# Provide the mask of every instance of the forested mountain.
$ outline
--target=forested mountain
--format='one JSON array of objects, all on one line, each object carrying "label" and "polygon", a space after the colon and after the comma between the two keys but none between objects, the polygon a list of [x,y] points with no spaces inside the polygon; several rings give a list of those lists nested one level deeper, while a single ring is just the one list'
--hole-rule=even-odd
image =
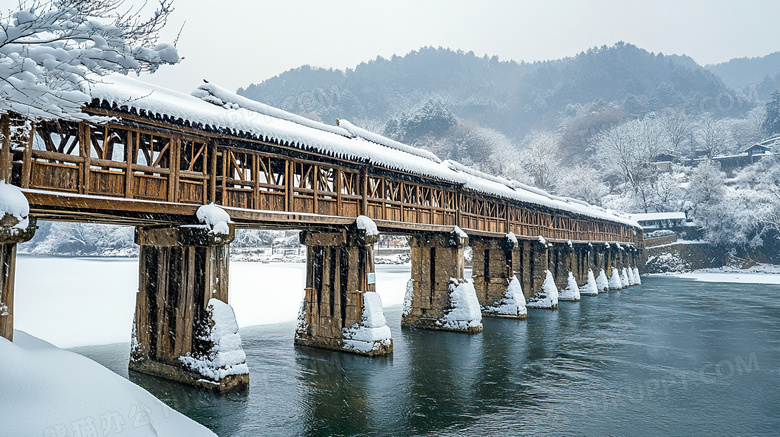
[{"label": "forested mountain", "polygon": [[720,77],[727,86],[734,88],[741,88],[754,84],[759,86],[766,80],[772,81],[777,84],[780,83],[780,52],[776,52],[762,57],[748,58],[737,58],[723,63],[708,65],[705,68]]},{"label": "forested mountain", "polygon": [[[573,57],[551,61],[529,63],[500,60],[496,57],[478,57],[473,53],[430,47],[388,59],[380,57],[345,71],[303,66],[262,82],[238,90],[239,94],[296,113],[331,123],[337,118],[345,118],[380,129],[389,118],[433,98],[440,99],[455,116],[501,132],[513,140],[520,141],[533,129],[556,129],[565,117],[573,115],[578,109],[595,101],[612,103],[622,108],[630,115],[639,115],[666,107],[696,106],[702,98],[728,92],[728,88],[717,76],[697,65],[690,57],[655,54],[623,42],[608,47],[592,48]],[[731,111],[748,111],[748,105],[736,105]]]}]

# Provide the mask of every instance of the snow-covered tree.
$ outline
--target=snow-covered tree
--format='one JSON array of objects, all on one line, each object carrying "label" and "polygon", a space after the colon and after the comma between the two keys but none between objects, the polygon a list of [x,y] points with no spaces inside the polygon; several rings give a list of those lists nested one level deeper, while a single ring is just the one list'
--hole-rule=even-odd
[{"label": "snow-covered tree", "polygon": [[688,216],[693,218],[698,225],[706,227],[709,223],[711,214],[718,209],[723,197],[725,178],[725,174],[718,169],[711,161],[703,161],[700,165],[696,167],[691,175],[684,206],[688,213]]},{"label": "snow-covered tree", "polygon": [[461,151],[459,159],[469,158],[472,166],[482,171],[502,173],[503,167],[498,156],[516,160],[519,154],[517,149],[505,135],[493,129],[483,127],[473,122],[462,122],[452,129],[450,135],[456,149]]},{"label": "snow-covered tree", "polygon": [[604,183],[600,181],[598,172],[589,166],[579,165],[561,172],[554,182],[555,193],[562,196],[570,197],[582,200],[594,205],[601,205],[604,197],[609,193],[609,189]]},{"label": "snow-covered tree", "polygon": [[605,178],[610,179],[615,186],[625,185],[626,195],[634,196],[640,210],[644,212],[655,210],[653,202],[657,172],[650,165],[653,159],[661,153],[669,150],[667,136],[660,121],[656,117],[649,116],[642,119],[632,120],[608,130],[598,135],[594,147],[599,166],[603,170]]},{"label": "snow-covered tree", "polygon": [[0,112],[14,112],[37,118],[51,119],[67,117],[83,117],[79,111],[88,98],[85,89],[101,76],[111,73],[154,72],[160,65],[178,63],[179,56],[175,46],[169,43],[158,43],[158,35],[173,10],[171,0],[160,0],[158,7],[148,18],[142,17],[142,9],[124,9],[122,0],[52,0],[47,2],[37,1],[20,1],[18,10],[0,15]]},{"label": "snow-covered tree", "polygon": [[547,189],[551,187],[553,182],[553,176],[560,165],[559,148],[560,139],[558,135],[547,131],[535,131],[527,136],[525,140],[525,148],[521,153],[519,158],[521,163],[529,174],[533,175],[535,185],[543,189]]},{"label": "snow-covered tree", "polygon": [[621,176],[627,182],[634,186],[638,186],[643,182],[642,178],[643,170],[658,154],[668,150],[665,132],[657,119],[649,117],[639,120],[632,120],[601,133],[597,138],[594,147],[599,163],[607,173]]},{"label": "snow-covered tree", "polygon": [[680,185],[680,174],[672,173],[663,173],[659,174],[655,182],[655,195],[653,201],[655,210],[659,212],[670,212],[679,211],[683,203],[684,191]]},{"label": "snow-covered tree", "polygon": [[658,119],[663,130],[667,137],[670,151],[679,155],[684,152],[685,147],[691,131],[691,123],[689,117],[682,110],[675,108],[669,108],[660,113]]},{"label": "snow-covered tree", "polygon": [[752,110],[743,118],[736,118],[723,120],[727,125],[731,132],[738,150],[743,149],[759,141],[763,138],[761,131],[761,124],[763,121],[765,110],[761,105]]},{"label": "snow-covered tree", "polygon": [[780,135],[780,90],[775,90],[770,99],[766,104],[765,109],[765,117],[762,125],[762,129],[765,135],[769,136]]},{"label": "snow-covered tree", "polygon": [[405,143],[414,144],[420,139],[427,135],[440,136],[444,135],[449,129],[457,124],[457,120],[441,98],[433,97],[422,102],[409,110],[391,117],[385,124],[384,135]]},{"label": "snow-covered tree", "polygon": [[695,132],[695,137],[700,147],[706,151],[708,157],[712,158],[732,149],[734,145],[734,139],[728,124],[722,120],[716,119],[709,114],[703,114],[697,121]]}]

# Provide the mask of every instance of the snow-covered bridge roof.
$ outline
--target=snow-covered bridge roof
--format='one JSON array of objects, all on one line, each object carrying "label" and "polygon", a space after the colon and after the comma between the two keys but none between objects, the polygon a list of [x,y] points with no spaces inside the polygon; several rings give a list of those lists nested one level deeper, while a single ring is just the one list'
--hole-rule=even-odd
[{"label": "snow-covered bridge roof", "polygon": [[442,161],[431,153],[364,130],[342,119],[336,126],[311,120],[246,98],[209,83],[203,84],[189,95],[116,74],[96,79],[86,91],[96,103],[108,105],[116,109],[136,112],[140,115],[173,122],[200,129],[276,143],[341,159],[366,163],[379,167],[406,172],[455,184],[486,194],[636,227],[640,227],[634,220],[577,200],[559,197],[505,178],[490,175],[474,170],[452,161]]}]

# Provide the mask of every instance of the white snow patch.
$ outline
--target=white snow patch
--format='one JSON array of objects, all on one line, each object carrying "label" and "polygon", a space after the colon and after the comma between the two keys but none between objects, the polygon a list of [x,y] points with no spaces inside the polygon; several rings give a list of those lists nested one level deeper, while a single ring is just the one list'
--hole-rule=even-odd
[{"label": "white snow patch", "polygon": [[337,125],[346,130],[355,137],[359,137],[365,140],[394,149],[398,150],[428,159],[437,163],[442,162],[436,155],[426,150],[404,144],[366,130],[356,126],[348,121],[343,119],[337,120]]},{"label": "white snow patch", "polygon": [[468,235],[459,227],[458,226],[454,226],[453,231],[458,237],[464,239],[468,239]]},{"label": "white snow patch", "polygon": [[518,242],[516,235],[512,232],[510,232],[506,234],[507,241],[508,240],[513,246],[517,246]]},{"label": "white snow patch", "polygon": [[635,286],[636,282],[634,276],[632,266],[631,268],[630,266],[625,269],[627,273],[627,277],[629,285],[633,286],[634,284]]},{"label": "white snow patch", "polygon": [[210,204],[199,207],[196,213],[198,220],[202,223],[204,223],[210,227],[210,232],[208,233],[226,235],[230,233],[228,223],[231,223],[229,214],[223,209],[211,202]]},{"label": "white snow patch", "polygon": [[246,361],[246,356],[243,350],[236,320],[232,307],[228,304],[212,297],[208,303],[207,309],[210,319],[213,323],[207,336],[204,340],[211,342],[213,346],[206,357],[194,357],[189,354],[179,357],[180,361],[189,368],[214,381],[218,381],[230,375],[248,374],[249,370]]},{"label": "white snow patch", "polygon": [[[154,436],[216,436],[213,432],[169,407],[145,390],[84,356],[57,348],[18,329],[14,334],[14,343],[0,337],[0,385],[2,392],[0,403],[3,435],[14,436],[83,435]],[[79,434],[67,434],[71,430],[78,430]]]},{"label": "white snow patch", "polygon": [[390,346],[392,344],[390,328],[386,325],[386,320],[384,316],[381,298],[377,292],[364,292],[363,297],[362,318],[360,323],[357,323],[343,329],[342,333],[345,349],[367,353],[381,348]]},{"label": "white snow patch", "polygon": [[619,290],[623,288],[619,272],[618,273],[618,268],[614,267],[616,268],[612,268],[612,275],[609,280],[609,289],[612,290]]},{"label": "white snow patch", "polygon": [[539,235],[538,240],[542,245],[546,245],[547,243],[545,239],[542,235]]},{"label": "white snow patch", "polygon": [[411,314],[413,307],[414,285],[413,287],[414,279],[408,279],[406,286],[406,290],[403,302],[402,316],[405,317]]},{"label": "white snow patch", "polygon": [[599,292],[604,292],[609,290],[609,280],[603,268],[601,268],[598,276],[596,280],[596,284]]},{"label": "white snow patch", "polygon": [[18,232],[26,230],[29,225],[28,219],[29,213],[29,203],[21,190],[17,187],[0,180],[0,218],[7,214],[11,215],[18,220],[17,224],[12,227]]},{"label": "white snow patch", "polygon": [[513,275],[502,297],[495,305],[486,307],[484,311],[503,316],[519,317],[527,314],[526,302],[523,294],[521,285],[517,277]]},{"label": "white snow patch", "polygon": [[307,315],[306,310],[306,301],[305,296],[301,302],[297,318],[296,333],[302,336],[307,335],[308,331]]},{"label": "white snow patch", "polygon": [[622,287],[623,288],[627,288],[631,285],[628,279],[627,269],[624,267],[620,272],[620,279]]},{"label": "white snow patch", "polygon": [[[588,269],[587,280],[586,284],[580,287],[580,294],[583,295],[593,296],[599,294],[599,288],[593,272],[591,269]],[[606,281],[606,278],[603,279]]]},{"label": "white snow patch", "polygon": [[359,215],[356,219],[357,228],[365,231],[367,236],[376,236],[380,234],[375,223],[372,219],[368,217],[363,215]]},{"label": "white snow patch", "polygon": [[637,285],[641,285],[641,280],[639,271],[637,267],[635,267],[637,266],[633,267],[633,273],[636,286]]},{"label": "white snow patch", "polygon": [[567,287],[559,292],[558,299],[562,301],[577,301],[581,300],[580,294],[579,287],[571,271],[569,271],[567,281]]},{"label": "white snow patch", "polygon": [[759,264],[745,269],[731,266],[726,266],[718,268],[700,269],[688,273],[676,274],[672,275],[682,278],[705,282],[742,283],[747,284],[780,284],[780,265],[763,264]]},{"label": "white snow patch", "polygon": [[450,306],[452,307],[446,313],[442,319],[437,322],[440,326],[450,329],[465,330],[469,328],[475,328],[482,327],[481,318],[482,320],[481,309],[473,284],[467,281],[459,282],[456,278],[451,278],[449,286]]},{"label": "white snow patch", "polygon": [[540,291],[536,295],[529,299],[527,306],[533,308],[544,308],[549,309],[558,305],[558,290],[556,286],[552,275],[550,271],[546,269],[546,276]]}]

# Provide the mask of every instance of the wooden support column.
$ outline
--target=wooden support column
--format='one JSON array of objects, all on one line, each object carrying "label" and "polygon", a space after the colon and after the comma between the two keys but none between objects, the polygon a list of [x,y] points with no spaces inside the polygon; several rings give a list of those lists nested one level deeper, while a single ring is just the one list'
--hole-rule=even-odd
[{"label": "wooden support column", "polygon": [[[13,321],[16,245],[29,240],[33,237],[36,229],[36,221],[34,217],[24,217],[20,218],[6,212],[0,219],[0,336],[13,342],[14,319]],[[22,151],[27,156],[31,150],[31,121],[13,113],[0,116],[0,179],[8,184],[21,182],[14,179],[14,153]],[[13,193],[9,190],[16,190],[15,187],[6,187],[7,195],[19,194],[19,199],[8,199],[8,203],[22,203],[24,196],[21,192]]]},{"label": "wooden support column", "polygon": [[550,251],[553,264],[551,264],[548,268],[552,273],[557,287],[560,289],[566,288],[568,284],[568,272],[570,271],[571,263],[571,255],[572,247],[565,243],[561,244],[554,244]]},{"label": "wooden support column", "polygon": [[588,243],[580,246],[580,266],[583,268],[577,281],[578,283],[585,284],[588,280],[588,270],[592,270],[594,275],[598,275],[600,273],[598,271],[593,269],[593,247]]},{"label": "wooden support column", "polygon": [[[234,226],[229,224],[229,234],[215,234],[204,226],[158,227],[136,228],[135,241],[140,245],[139,270],[139,281],[129,369],[135,371],[169,379],[202,388],[223,392],[246,388],[249,381],[248,373],[235,372],[236,369],[218,368],[217,372],[224,370],[228,375],[219,379],[185,364],[190,361],[208,362],[216,357],[215,345],[209,337],[211,330],[217,322],[213,317],[214,305],[224,306],[228,303],[229,243],[234,239]],[[212,299],[220,301],[209,304]],[[243,363],[233,363],[234,367]]]},{"label": "wooden support column", "polygon": [[534,288],[534,278],[533,273],[534,268],[533,247],[536,243],[532,241],[524,240],[519,243],[519,250],[521,254],[521,266],[522,272],[521,283],[524,295],[526,299],[534,294],[533,290]]},{"label": "wooden support column", "polygon": [[526,298],[533,297],[537,291],[541,289],[543,283],[546,277],[546,271],[548,270],[549,250],[550,249],[547,243],[535,242],[529,242],[530,256],[530,286],[527,291],[524,291]]},{"label": "wooden support column", "polygon": [[578,244],[574,246],[573,255],[575,268],[574,275],[578,285],[583,286],[587,281],[587,273],[589,268],[588,255],[588,246],[586,245]]},{"label": "wooden support column", "polygon": [[0,220],[0,336],[13,342],[14,316],[14,292],[15,274],[16,244],[30,240],[33,236],[36,228],[36,220],[32,217],[28,217],[26,225],[19,222],[13,215],[5,214]]},{"label": "wooden support column", "polygon": [[603,267],[608,278],[612,277],[612,271],[614,264],[614,258],[613,253],[614,249],[614,245],[610,245],[604,244],[602,247],[604,259],[604,265]]},{"label": "wooden support column", "polygon": [[455,287],[465,282],[464,277],[465,260],[463,254],[469,238],[459,230],[447,234],[435,233],[417,235],[410,237],[411,255],[411,289],[407,288],[406,300],[410,304],[405,307],[402,319],[402,326],[436,330],[444,330],[474,334],[482,331],[481,314],[471,323],[456,324],[448,323],[447,315],[454,309],[451,294],[451,284]]},{"label": "wooden support column", "polygon": [[338,231],[306,231],[301,233],[301,242],[307,246],[307,258],[305,295],[295,336],[295,344],[320,348],[343,351],[370,356],[384,355],[392,352],[392,341],[389,337],[389,328],[387,338],[372,341],[358,340],[350,337],[350,332],[360,329],[378,329],[382,327],[363,326],[364,293],[375,291],[375,276],[373,246],[378,239],[378,235],[369,235],[365,231],[353,227]]}]

